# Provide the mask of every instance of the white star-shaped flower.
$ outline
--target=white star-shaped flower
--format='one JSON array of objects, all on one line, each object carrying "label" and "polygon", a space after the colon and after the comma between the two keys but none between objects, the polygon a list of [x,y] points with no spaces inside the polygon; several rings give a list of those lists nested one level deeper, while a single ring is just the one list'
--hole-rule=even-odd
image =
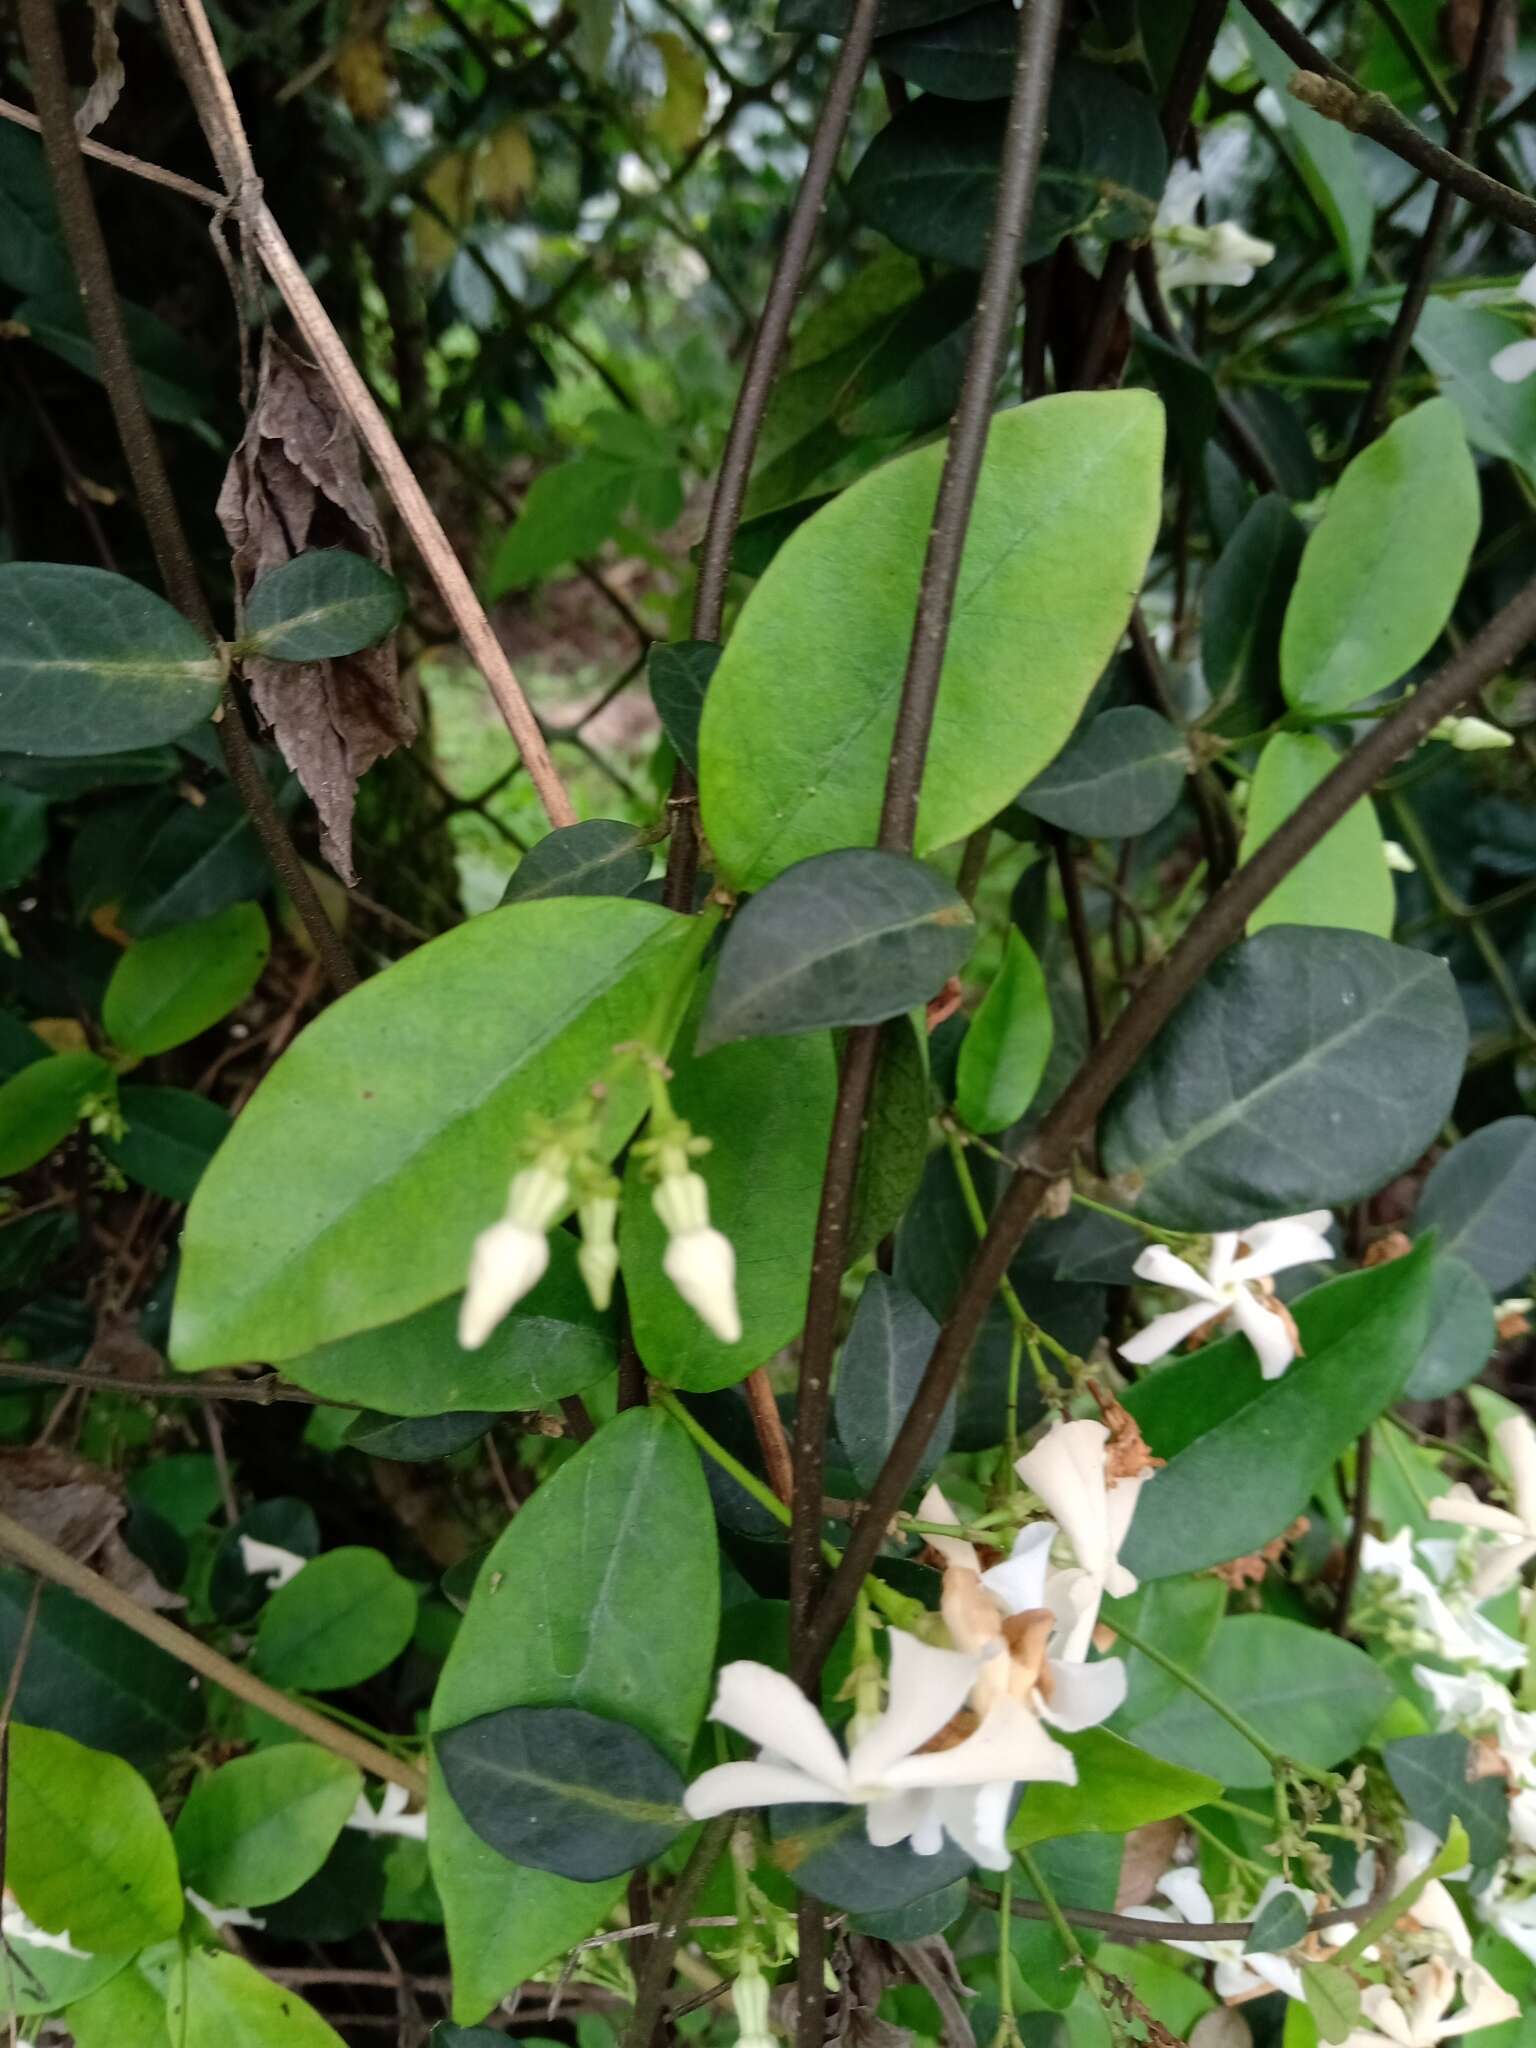
[{"label": "white star-shaped flower", "polygon": [[1333,1217],[1326,1209],[1214,1234],[1204,1273],[1162,1243],[1149,1246],[1137,1259],[1133,1270],[1139,1278],[1189,1296],[1190,1306],[1157,1316],[1119,1350],[1130,1363],[1148,1364],[1160,1359],[1197,1329],[1211,1322],[1235,1323],[1253,1345],[1265,1380],[1281,1377],[1298,1353],[1293,1324],[1273,1299],[1272,1275],[1293,1266],[1335,1258],[1325,1233]]},{"label": "white star-shaped flower", "polygon": [[1477,1498],[1468,1487],[1458,1486],[1429,1503],[1430,1518],[1486,1531],[1501,1539],[1477,1566],[1472,1583],[1473,1597],[1481,1603],[1517,1580],[1524,1566],[1536,1553],[1536,1431],[1525,1416],[1506,1417],[1495,1429],[1493,1439],[1509,1473],[1512,1507],[1506,1508]]}]

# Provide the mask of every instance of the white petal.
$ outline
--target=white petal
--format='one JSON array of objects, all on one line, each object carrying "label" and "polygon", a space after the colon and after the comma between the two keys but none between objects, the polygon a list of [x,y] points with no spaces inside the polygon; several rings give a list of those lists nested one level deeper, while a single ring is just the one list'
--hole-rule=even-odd
[{"label": "white petal", "polygon": [[838,1745],[819,1713],[792,1679],[764,1665],[744,1660],[722,1666],[710,1715],[825,1785],[848,1784],[847,1768]]},{"label": "white petal", "polygon": [[1120,1355],[1131,1363],[1141,1365],[1153,1363],[1166,1355],[1196,1329],[1224,1312],[1203,1301],[1192,1306],[1168,1312],[1153,1318],[1140,1332],[1118,1347]]},{"label": "white petal", "polygon": [[847,1765],[849,1782],[856,1787],[884,1782],[890,1767],[909,1757],[943,1728],[963,1706],[985,1659],[929,1645],[904,1630],[891,1630],[888,1706],[870,1730],[853,1745]]},{"label": "white petal", "polygon": [[1469,1964],[1463,1971],[1461,1984],[1464,2007],[1450,2022],[1442,2024],[1438,2030],[1441,2038],[1481,2029],[1519,2018],[1522,2011],[1519,2001],[1499,1985],[1487,1968],[1477,1964]]},{"label": "white petal", "polygon": [[1197,1869],[1187,1867],[1168,1870],[1158,1882],[1156,1890],[1173,1905],[1183,1920],[1190,1923],[1209,1923],[1216,1918],[1212,1902]]},{"label": "white petal", "polygon": [[1148,1473],[1118,1479],[1107,1489],[1106,1508],[1110,1545],[1114,1561],[1104,1578],[1105,1591],[1113,1598],[1126,1598],[1137,1590],[1138,1581],[1118,1559],[1118,1554],[1129,1532],[1143,1486],[1153,1475]]},{"label": "white petal", "polygon": [[1281,1991],[1289,2000],[1300,2001],[1304,1998],[1302,1978],[1298,1968],[1283,1956],[1273,1954],[1257,1955],[1247,1958],[1248,1965],[1257,1977],[1270,1988]]},{"label": "white petal", "polygon": [[964,1787],[928,1794],[945,1832],[980,1867],[1000,1871],[1009,1868],[1012,1858],[1005,1838],[1016,1786],[1005,1780],[977,1787]]},{"label": "white petal", "polygon": [[735,1288],[735,1252],[727,1236],[712,1227],[675,1234],[669,1241],[662,1260],[664,1272],[685,1302],[723,1344],[739,1343],[742,1329]]},{"label": "white petal", "polygon": [[1216,1996],[1224,2002],[1238,2000],[1269,1988],[1264,1978],[1258,1974],[1257,1964],[1268,1959],[1256,1956],[1251,1958],[1224,1958],[1216,1963],[1213,1983]]},{"label": "white petal", "polygon": [[238,1540],[241,1562],[247,1577],[269,1580],[269,1590],[274,1591],[286,1584],[300,1572],[309,1560],[282,1547],[242,1534]]},{"label": "white petal", "polygon": [[1337,1256],[1325,1233],[1332,1216],[1325,1210],[1257,1225],[1242,1234],[1249,1252],[1235,1260],[1229,1277],[1234,1281],[1269,1276],[1291,1267],[1314,1262],[1330,1262]]},{"label": "white petal", "polygon": [[791,1767],[754,1762],[739,1762],[717,1766],[707,1771],[687,1787],[683,1800],[684,1809],[693,1819],[704,1819],[737,1809],[788,1804],[853,1803],[844,1787],[823,1782]]},{"label": "white petal", "polygon": [[1020,1531],[1008,1559],[982,1573],[980,1582],[1009,1615],[1045,1607],[1050,1548],[1059,1533],[1055,1523],[1043,1521],[1029,1525]]},{"label": "white petal", "polygon": [[[1410,1917],[1417,1926],[1440,1936],[1456,1957],[1470,1961],[1472,1956],[1472,1941],[1464,1919],[1452,1896],[1443,1883],[1435,1879],[1425,1887],[1411,1909]],[[1398,1881],[1403,1888],[1411,1879],[1405,1878]]]},{"label": "white petal", "polygon": [[1037,1717],[1013,1698],[1003,1698],[987,1714],[978,1729],[963,1742],[947,1750],[910,1756],[888,1769],[884,1782],[894,1787],[978,1785],[1000,1780],[1075,1784],[1077,1767],[1071,1753],[1049,1736]]},{"label": "white petal", "polygon": [[1207,1271],[1212,1286],[1218,1290],[1218,1298],[1224,1298],[1224,1291],[1230,1277],[1230,1269],[1237,1255],[1240,1239],[1237,1231],[1221,1231],[1213,1234],[1207,1262]]},{"label": "white petal", "polygon": [[[968,1540],[935,1535],[924,1531],[923,1541],[943,1558],[946,1564],[966,1568],[980,1572],[980,1561],[974,1547]],[[918,1519],[924,1522],[958,1526],[958,1519],[950,1503],[937,1485],[929,1486],[919,1506]]]},{"label": "white petal", "polygon": [[1525,1565],[1536,1553],[1536,1538],[1498,1546],[1490,1551],[1479,1564],[1472,1580],[1471,1596],[1479,1605],[1519,1579]]},{"label": "white petal", "polygon": [[547,1268],[549,1253],[546,1235],[519,1223],[501,1220],[479,1234],[472,1250],[467,1286],[461,1305],[458,1328],[458,1343],[465,1349],[478,1349],[515,1304],[532,1289]]},{"label": "white petal", "polygon": [[[868,1802],[865,1809],[866,1836],[873,1847],[892,1847],[912,1837],[915,1853],[935,1854],[942,1846],[942,1831],[934,1822],[929,1794],[922,1791],[908,1791],[880,1796]],[[918,1837],[932,1847],[918,1848]]]},{"label": "white petal", "polygon": [[1079,1565],[1101,1576],[1109,1560],[1104,1465],[1108,1430],[1098,1421],[1078,1420],[1054,1424],[1034,1447],[1015,1462],[1018,1475],[1037,1496],[1065,1534]]},{"label": "white petal", "polygon": [[1164,1244],[1154,1243],[1146,1247],[1134,1262],[1133,1271],[1137,1277],[1149,1283],[1184,1293],[1193,1299],[1216,1305],[1220,1303],[1220,1297],[1204,1274]]},{"label": "white petal", "polygon": [[1287,1323],[1281,1317],[1263,1306],[1246,1287],[1240,1287],[1234,1299],[1233,1314],[1238,1326],[1248,1338],[1258,1358],[1262,1377],[1267,1381],[1281,1377],[1297,1354]]},{"label": "white petal", "polygon": [[1430,1500],[1428,1512],[1431,1519],[1485,1530],[1517,1539],[1524,1533],[1524,1526],[1517,1515],[1495,1504],[1481,1500],[1466,1487],[1458,1485],[1445,1495]]},{"label": "white petal", "polygon": [[1514,1415],[1501,1420],[1494,1433],[1494,1442],[1502,1455],[1510,1476],[1516,1512],[1527,1529],[1536,1534],[1536,1432],[1525,1415]]},{"label": "white petal", "polygon": [[1157,214],[1158,224],[1162,226],[1187,226],[1194,223],[1204,191],[1204,178],[1198,167],[1181,160],[1174,165],[1168,175]]},{"label": "white petal", "polygon": [[1054,1685],[1050,1702],[1041,1708],[1042,1719],[1070,1733],[1101,1724],[1123,1704],[1127,1687],[1127,1668],[1122,1660],[1113,1658],[1090,1664],[1069,1664],[1052,1661],[1049,1670]]},{"label": "white petal", "polygon": [[1515,384],[1523,382],[1536,373],[1536,339],[1526,339],[1512,343],[1497,351],[1490,361],[1489,367],[1494,376],[1502,382]]},{"label": "white petal", "polygon": [[1361,1996],[1361,2009],[1373,2028],[1401,2048],[1415,2048],[1414,2038],[1407,2015],[1385,1985],[1374,1985],[1366,1987]]}]

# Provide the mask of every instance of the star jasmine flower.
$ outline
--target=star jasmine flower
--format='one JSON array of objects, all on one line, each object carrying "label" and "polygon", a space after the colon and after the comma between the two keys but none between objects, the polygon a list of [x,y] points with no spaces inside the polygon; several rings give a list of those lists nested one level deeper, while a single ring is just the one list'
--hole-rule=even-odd
[{"label": "star jasmine flower", "polygon": [[[1300,1970],[1281,1954],[1244,1954],[1242,1940],[1180,1940],[1172,1933],[1162,1938],[1167,1946],[1215,1964],[1214,1987],[1217,1997],[1232,2005],[1278,1990],[1292,2000],[1304,1997]],[[1198,1871],[1194,1867],[1169,1870],[1155,1886],[1172,1908],[1145,1906],[1130,1908],[1130,1917],[1165,1924],[1175,1931],[1180,1924],[1209,1923],[1219,1918]],[[1302,1899],[1309,1916],[1315,1908],[1315,1896],[1271,1878],[1254,1905],[1253,1918],[1281,1891],[1290,1890]]]},{"label": "star jasmine flower", "polygon": [[1251,281],[1257,268],[1267,265],[1277,253],[1273,244],[1250,235],[1233,221],[1202,227],[1196,217],[1204,192],[1204,180],[1198,168],[1181,162],[1169,174],[1153,233],[1159,277],[1164,290],[1211,286],[1244,286]]},{"label": "star jasmine flower", "polygon": [[409,1794],[405,1787],[389,1782],[384,1788],[381,1804],[375,1811],[366,1794],[361,1793],[344,1826],[370,1835],[392,1835],[423,1841],[427,1838],[427,1815],[425,1811],[408,1812]]},{"label": "star jasmine flower", "polygon": [[[1512,384],[1523,382],[1536,372],[1536,339],[1525,339],[1509,344],[1496,352],[1490,361],[1489,368],[1500,381]],[[1529,305],[1536,306],[1536,265],[1523,275],[1517,290],[1517,296]]]},{"label": "star jasmine flower", "polygon": [[33,1923],[23,1909],[7,1894],[0,1912],[0,1934],[8,1941],[19,1941],[39,1949],[48,1949],[76,1959],[89,1959],[89,1952],[81,1950],[71,1942],[67,1929],[51,1933]]},{"label": "star jasmine flower", "polygon": [[1465,1485],[1429,1502],[1430,1518],[1486,1531],[1501,1539],[1485,1556],[1473,1576],[1472,1591],[1475,1601],[1484,1601],[1518,1580],[1525,1564],[1536,1554],[1536,1431],[1524,1415],[1506,1417],[1494,1431],[1493,1441],[1509,1474],[1512,1509],[1478,1499]]},{"label": "star jasmine flower", "polygon": [[1068,1660],[1086,1658],[1102,1597],[1123,1598],[1136,1590],[1138,1581],[1118,1560],[1147,1474],[1115,1479],[1107,1469],[1108,1430],[1102,1422],[1084,1419],[1057,1423],[1015,1465],[1015,1471],[1046,1508],[1070,1548],[1083,1579],[1070,1587],[1077,1615],[1065,1638],[1061,1654]]},{"label": "star jasmine flower", "polygon": [[600,1189],[588,1195],[579,1203],[577,1212],[581,1238],[577,1256],[578,1267],[594,1307],[601,1313],[609,1307],[619,1267],[619,1255],[615,1235],[618,1207],[618,1184],[606,1178]]},{"label": "star jasmine flower", "polygon": [[268,1580],[268,1591],[274,1591],[286,1584],[300,1572],[309,1560],[280,1546],[267,1543],[247,1535],[241,1535],[238,1540],[241,1562],[248,1577]]},{"label": "star jasmine flower", "polygon": [[1406,1609],[1418,1632],[1429,1640],[1415,1645],[1451,1662],[1478,1665],[1494,1670],[1513,1671],[1524,1668],[1525,1646],[1477,1613],[1474,1605],[1461,1614],[1415,1557],[1412,1532],[1404,1527],[1388,1544],[1367,1533],[1362,1544],[1361,1563],[1365,1574],[1387,1581],[1397,1597],[1395,1604]]},{"label": "star jasmine flower", "polygon": [[1294,1323],[1273,1294],[1272,1276],[1283,1269],[1335,1257],[1325,1233],[1333,1218],[1327,1209],[1213,1234],[1204,1274],[1163,1244],[1150,1245],[1137,1259],[1133,1269],[1138,1278],[1188,1295],[1191,1305],[1156,1317],[1138,1334],[1119,1348],[1121,1356],[1136,1364],[1151,1364],[1207,1323],[1235,1324],[1251,1342],[1265,1380],[1280,1378],[1299,1352]]},{"label": "star jasmine flower", "polygon": [[1394,2044],[1394,2048],[1435,2048],[1442,2041],[1521,2017],[1521,2005],[1479,1964],[1466,1964],[1459,1972],[1462,2009],[1448,2017],[1458,1986],[1458,1971],[1441,1958],[1434,1958],[1407,1971],[1408,1998],[1402,2003],[1387,1985],[1369,1985],[1361,1995],[1362,2012],[1370,2026],[1350,2032],[1343,2048],[1378,2048],[1382,2039]]},{"label": "star jasmine flower", "polygon": [[724,1764],[707,1771],[686,1790],[684,1808],[696,1820],[739,1808],[808,1803],[863,1806],[868,1840],[879,1848],[910,1840],[918,1854],[938,1853],[946,1831],[987,1868],[1007,1868],[1011,1857],[1003,1838],[1011,1789],[1018,1781],[1076,1782],[1076,1762],[1027,1709],[1009,1697],[982,1718],[964,1711],[982,1659],[931,1646],[900,1630],[891,1632],[888,1700],[883,1713],[854,1718],[846,1757],[821,1716],[789,1678],[765,1665],[743,1661],[722,1667],[711,1716],[760,1746],[756,1761]]},{"label": "star jasmine flower", "polygon": [[662,1169],[653,1197],[653,1206],[670,1239],[663,1260],[663,1271],[684,1300],[722,1343],[735,1344],[741,1339],[741,1324],[735,1288],[735,1253],[727,1236],[710,1226],[708,1188],[702,1176],[687,1166],[685,1155],[670,1146],[661,1153]]},{"label": "star jasmine flower", "polygon": [[188,1887],[184,1889],[186,1899],[215,1932],[228,1927],[244,1927],[262,1931],[267,1923],[241,1907],[219,1908]]},{"label": "star jasmine flower", "polygon": [[547,1269],[549,1255],[547,1233],[571,1202],[568,1153],[563,1146],[552,1145],[511,1179],[505,1216],[478,1235],[472,1251],[468,1281],[460,1312],[458,1338],[463,1349],[478,1349],[516,1303],[534,1287]]},{"label": "star jasmine flower", "polygon": [[1507,1894],[1497,1878],[1477,1899],[1479,1917],[1498,1934],[1522,1952],[1531,1962],[1536,1962],[1536,1894]]}]

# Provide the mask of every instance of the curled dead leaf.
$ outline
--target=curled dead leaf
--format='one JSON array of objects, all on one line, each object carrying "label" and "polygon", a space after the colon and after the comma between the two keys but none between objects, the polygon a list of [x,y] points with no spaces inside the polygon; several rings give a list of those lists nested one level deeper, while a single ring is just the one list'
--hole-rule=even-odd
[{"label": "curled dead leaf", "polygon": [[187,1604],[181,1596],[165,1590],[118,1533],[128,1511],[111,1474],[78,1458],[46,1446],[0,1452],[0,1509],[35,1535],[44,1538],[78,1562],[90,1565],[111,1583],[143,1605],[160,1610],[179,1609]]}]

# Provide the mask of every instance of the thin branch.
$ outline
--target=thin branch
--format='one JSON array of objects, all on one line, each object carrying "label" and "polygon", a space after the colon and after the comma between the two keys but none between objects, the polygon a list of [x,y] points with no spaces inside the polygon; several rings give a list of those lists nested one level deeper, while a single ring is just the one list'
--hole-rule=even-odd
[{"label": "thin branch", "polygon": [[[1398,311],[1387,339],[1379,355],[1359,417],[1352,452],[1359,452],[1379,430],[1391,391],[1401,373],[1434,278],[1444,255],[1456,205],[1456,194],[1448,184],[1438,186],[1425,230],[1417,245]],[[1504,0],[1483,0],[1460,102],[1449,137],[1451,152],[1466,159],[1474,147],[1496,59]]]},{"label": "thin branch", "polygon": [[787,1503],[792,1501],[794,1490],[794,1470],[788,1442],[772,1385],[764,1368],[760,1367],[747,1375],[742,1386],[770,1485],[781,1500]]},{"label": "thin branch", "polygon": [[1368,1427],[1357,1440],[1355,1488],[1351,1508],[1351,1528],[1335,1608],[1330,1624],[1333,1634],[1342,1635],[1348,1634],[1351,1607],[1361,1568],[1364,1540],[1368,1531],[1373,1440],[1371,1431]]},{"label": "thin branch", "polygon": [[179,1628],[8,1515],[0,1511],[0,1547],[32,1571],[76,1595],[230,1693],[375,1776],[400,1784],[423,1800],[428,1788],[424,1774],[366,1739],[334,1723],[236,1665],[191,1634]]},{"label": "thin branch", "polygon": [[1054,855],[1065,907],[1069,935],[1083,998],[1087,1038],[1090,1048],[1097,1046],[1103,1035],[1102,1015],[1090,934],[1088,927],[1079,873],[1067,832],[1052,828],[1048,834]]},{"label": "thin branch", "polygon": [[[1255,1921],[1191,1922],[1141,1919],[1136,1916],[1095,1909],[1061,1906],[1056,1909],[1068,1925],[1103,1933],[1121,1944],[1178,1940],[1243,1942],[1254,1932]],[[1361,1916],[1361,1907],[1338,1907],[1313,1915],[1308,1924],[1309,1932],[1357,1922]],[[1056,1917],[1042,1902],[1015,1897],[1010,1904],[1014,1917],[1047,1923]],[[997,1911],[1000,1902],[998,1894],[973,1881],[968,1888],[973,1900]]]},{"label": "thin branch", "polygon": [[[211,188],[167,170],[158,165],[103,144],[90,137],[79,139],[82,154],[129,173],[210,208],[222,209],[224,202],[221,195]],[[41,135],[41,122],[37,114],[4,99],[0,99],[0,118]]]},{"label": "thin branch", "polygon": [[314,1395],[285,1383],[272,1373],[250,1381],[215,1380],[182,1382],[162,1378],[137,1380],[108,1372],[0,1360],[0,1379],[116,1393],[136,1398],[183,1399],[208,1402],[249,1401],[264,1405],[280,1402],[351,1409],[359,1408],[360,1404]]},{"label": "thin branch", "polygon": [[705,1823],[685,1866],[675,1882],[666,1909],[656,1927],[643,1971],[640,1975],[632,2017],[624,2035],[623,2048],[648,2048],[663,2012],[677,1946],[694,1901],[721,1854],[725,1851],[736,1817],[728,1812]]},{"label": "thin branch", "polygon": [[908,1412],[816,1615],[804,1655],[823,1658],[847,1617],[913,1476],[994,1295],[1051,1185],[1092,1130],[1107,1099],[1130,1072],[1157,1033],[1227,947],[1239,938],[1252,912],[1342,817],[1442,719],[1468,700],[1536,637],[1536,585],[1533,579],[1391,717],[1377,724],[1203,908],[1133,1002],[1124,1009],[1035,1132],[1028,1161],[1014,1174],[962,1284]]}]

